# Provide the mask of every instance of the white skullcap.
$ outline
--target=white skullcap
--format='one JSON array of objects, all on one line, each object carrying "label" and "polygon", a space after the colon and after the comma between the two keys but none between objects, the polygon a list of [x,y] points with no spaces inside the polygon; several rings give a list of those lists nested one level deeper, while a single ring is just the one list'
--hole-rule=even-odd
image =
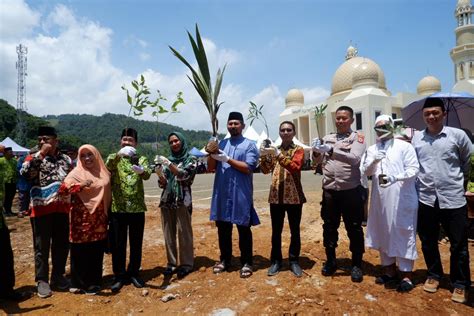
[{"label": "white skullcap", "polygon": [[394,123],[392,117],[388,115],[384,114],[382,114],[377,117],[375,121],[375,125],[380,122],[383,121],[389,122],[389,124],[393,126]]}]

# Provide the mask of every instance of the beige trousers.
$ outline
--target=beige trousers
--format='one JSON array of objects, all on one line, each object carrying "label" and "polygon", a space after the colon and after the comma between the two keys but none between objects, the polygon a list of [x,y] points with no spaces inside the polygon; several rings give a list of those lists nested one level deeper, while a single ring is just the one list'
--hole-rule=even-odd
[{"label": "beige trousers", "polygon": [[172,209],[167,207],[161,207],[161,214],[162,226],[164,237],[166,250],[167,254],[168,266],[174,267],[178,267],[178,262],[180,267],[190,271],[193,269],[194,261],[193,234],[191,221],[192,217],[187,207],[181,206],[176,209]]}]

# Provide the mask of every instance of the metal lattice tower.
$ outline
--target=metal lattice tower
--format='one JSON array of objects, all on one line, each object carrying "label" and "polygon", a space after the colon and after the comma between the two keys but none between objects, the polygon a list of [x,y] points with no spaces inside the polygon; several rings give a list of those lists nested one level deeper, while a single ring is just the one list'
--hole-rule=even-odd
[{"label": "metal lattice tower", "polygon": [[27,110],[26,99],[26,87],[27,65],[27,59],[26,55],[28,51],[27,47],[21,44],[16,47],[18,58],[16,65],[18,71],[17,94],[17,118],[18,122],[17,129],[17,141],[24,145],[26,144],[26,122],[23,117]]}]

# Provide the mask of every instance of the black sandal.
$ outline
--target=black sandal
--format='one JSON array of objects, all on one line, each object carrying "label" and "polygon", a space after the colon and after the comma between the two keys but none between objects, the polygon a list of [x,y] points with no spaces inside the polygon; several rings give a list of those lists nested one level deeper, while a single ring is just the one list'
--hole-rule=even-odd
[{"label": "black sandal", "polygon": [[216,274],[222,273],[223,272],[227,270],[227,268],[226,264],[222,261],[223,262],[218,262],[214,265],[213,269],[213,273]]},{"label": "black sandal", "polygon": [[414,285],[410,279],[403,279],[400,283],[397,289],[398,292],[408,292],[412,290],[415,286]]},{"label": "black sandal", "polygon": [[240,273],[240,277],[243,278],[248,278],[253,275],[253,271],[252,266],[246,264],[241,268]]},{"label": "black sandal", "polygon": [[393,282],[398,281],[398,277],[396,276],[392,276],[385,274],[381,276],[380,276],[375,279],[375,283],[378,284],[382,285]]}]

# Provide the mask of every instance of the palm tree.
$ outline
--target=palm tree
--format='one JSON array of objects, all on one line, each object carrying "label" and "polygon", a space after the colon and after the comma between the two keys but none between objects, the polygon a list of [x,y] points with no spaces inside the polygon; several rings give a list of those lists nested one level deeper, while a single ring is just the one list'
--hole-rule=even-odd
[{"label": "palm tree", "polygon": [[196,39],[187,30],[188,37],[193,49],[194,54],[199,68],[194,69],[191,65],[177,50],[170,46],[169,47],[175,56],[184,64],[189,68],[193,77],[187,76],[200,96],[209,113],[212,126],[213,137],[217,137],[218,131],[218,123],[217,114],[223,102],[218,102],[218,98],[222,83],[223,76],[226,66],[218,69],[214,89],[212,86],[208,63],[205,50],[201,38],[197,23],[196,26]]}]

